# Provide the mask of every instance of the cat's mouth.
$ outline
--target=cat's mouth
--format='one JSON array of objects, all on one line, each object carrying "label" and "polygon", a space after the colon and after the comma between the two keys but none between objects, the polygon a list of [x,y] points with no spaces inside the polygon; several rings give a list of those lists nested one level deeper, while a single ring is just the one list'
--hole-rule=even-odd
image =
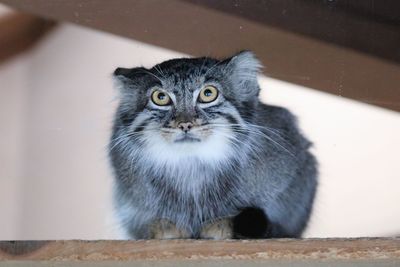
[{"label": "cat's mouth", "polygon": [[197,138],[190,134],[184,134],[182,135],[173,141],[176,143],[186,143],[186,142],[188,143],[201,142],[201,139]]}]

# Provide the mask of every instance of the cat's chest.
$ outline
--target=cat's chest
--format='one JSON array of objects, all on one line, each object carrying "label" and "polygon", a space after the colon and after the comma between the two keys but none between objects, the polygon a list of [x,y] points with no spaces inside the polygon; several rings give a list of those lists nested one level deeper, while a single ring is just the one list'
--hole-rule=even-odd
[{"label": "cat's chest", "polygon": [[[149,184],[149,191],[147,195],[149,199],[148,203],[158,203],[159,211],[158,216],[164,216],[168,217],[179,216],[189,219],[194,217],[196,221],[201,221],[210,216],[206,214],[219,214],[224,215],[231,204],[235,204],[236,194],[233,190],[241,187],[237,185],[238,179],[238,173],[232,167],[232,161],[233,157],[231,148],[222,141],[213,144],[205,143],[193,144],[183,147],[178,148],[174,146],[169,147],[157,146],[153,146],[147,147],[142,157],[140,167],[145,169],[145,175],[142,176],[145,182]],[[214,204],[219,203],[218,207]]]},{"label": "cat's chest", "polygon": [[[246,206],[246,201],[240,192],[243,187],[238,170],[232,168],[232,162],[226,161],[214,161],[210,159],[202,160],[197,157],[181,157],[178,162],[172,159],[167,161],[148,161],[146,167],[146,175],[142,177],[148,185],[147,199],[146,203],[151,203],[150,208],[154,209],[154,216],[163,218],[167,218],[172,221],[184,225],[190,225],[194,229],[206,221],[216,217],[225,217],[236,213],[240,207]],[[170,156],[175,157],[172,153]]]},{"label": "cat's chest", "polygon": [[221,141],[214,144],[206,143],[202,143],[188,144],[184,146],[176,146],[164,147],[160,145],[159,147],[149,146],[144,149],[143,157],[141,159],[141,168],[144,168],[155,180],[173,188],[182,194],[189,194],[196,195],[201,189],[208,185],[213,183],[223,173],[227,171],[232,157],[232,152],[229,146],[228,146]]},{"label": "cat's chest", "polygon": [[175,192],[172,192],[182,198],[186,197],[195,198],[203,191],[206,191],[214,187],[215,190],[215,185],[221,175],[222,165],[219,170],[209,162],[201,162],[195,159],[187,159],[182,161],[178,164],[172,164],[166,163],[162,164],[158,163],[152,165],[150,169],[152,185],[158,187],[162,195],[167,193],[165,191],[169,188]]},{"label": "cat's chest", "polygon": [[158,203],[157,216],[170,219],[171,221],[183,223],[183,225],[191,225],[195,227],[215,217],[225,217],[236,213],[239,207],[243,206],[240,196],[234,189],[239,187],[234,180],[228,180],[224,177],[211,172],[204,171],[203,173],[199,172],[193,173],[186,172],[176,173],[176,176],[162,177],[166,180],[154,182],[152,186],[156,193],[156,201],[153,203]]},{"label": "cat's chest", "polygon": [[208,165],[207,162],[200,162],[193,160],[188,160],[177,166],[173,165],[153,166],[151,169],[151,174],[148,180],[150,183],[150,193],[157,198],[160,203],[168,204],[169,207],[189,207],[189,209],[209,206],[216,202],[221,204],[234,201],[233,199],[239,199],[239,193],[237,189],[244,188],[238,173],[225,165],[218,168]]}]

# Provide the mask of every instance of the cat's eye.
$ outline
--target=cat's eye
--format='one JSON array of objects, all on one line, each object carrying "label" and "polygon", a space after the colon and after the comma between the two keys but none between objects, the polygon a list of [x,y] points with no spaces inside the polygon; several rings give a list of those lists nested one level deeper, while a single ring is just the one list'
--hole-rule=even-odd
[{"label": "cat's eye", "polygon": [[198,99],[198,101],[202,103],[209,103],[217,99],[218,95],[218,91],[214,86],[208,85],[201,90]]},{"label": "cat's eye", "polygon": [[159,106],[166,106],[171,104],[171,100],[170,96],[166,93],[162,91],[158,90],[156,90],[152,93],[151,97],[151,101],[152,99],[153,103]]}]

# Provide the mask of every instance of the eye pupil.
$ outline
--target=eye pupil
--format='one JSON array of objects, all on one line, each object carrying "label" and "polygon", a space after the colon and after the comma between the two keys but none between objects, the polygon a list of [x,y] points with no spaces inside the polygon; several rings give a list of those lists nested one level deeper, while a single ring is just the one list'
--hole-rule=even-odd
[{"label": "eye pupil", "polygon": [[210,97],[212,95],[212,91],[210,89],[206,89],[204,92],[204,94],[206,97]]},{"label": "eye pupil", "polygon": [[164,100],[166,96],[164,93],[159,93],[157,97],[159,98],[157,99]]}]

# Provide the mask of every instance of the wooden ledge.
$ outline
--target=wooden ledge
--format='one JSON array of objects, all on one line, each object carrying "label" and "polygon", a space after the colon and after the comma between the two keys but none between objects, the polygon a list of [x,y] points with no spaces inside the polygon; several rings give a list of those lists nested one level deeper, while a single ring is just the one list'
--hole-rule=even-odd
[{"label": "wooden ledge", "polygon": [[354,263],[358,266],[400,266],[400,238],[359,238],[355,239],[291,239],[257,240],[253,241],[245,240],[214,241],[200,240],[164,240],[130,241],[0,241],[0,266],[8,266],[13,262],[19,262],[18,266],[35,266],[34,262],[57,262],[57,266],[68,266],[68,263],[73,263],[87,262],[95,265],[101,262],[117,261],[125,267],[124,263],[134,262],[138,263],[152,261],[154,265],[157,261],[164,267],[163,262],[177,262],[188,261],[197,266],[207,266],[211,262],[230,262],[238,260],[245,261],[247,266],[257,266],[262,263],[277,262],[281,264],[276,266],[292,266],[293,262],[298,266],[320,266],[335,261]]}]

